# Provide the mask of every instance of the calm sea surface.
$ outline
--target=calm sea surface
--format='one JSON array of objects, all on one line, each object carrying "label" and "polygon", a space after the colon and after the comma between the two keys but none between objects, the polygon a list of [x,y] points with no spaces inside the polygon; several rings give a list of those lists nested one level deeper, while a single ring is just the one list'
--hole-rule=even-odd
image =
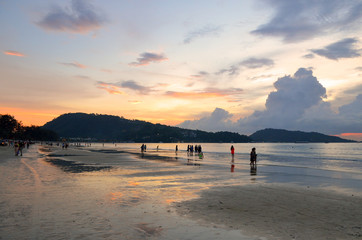
[{"label": "calm sea surface", "polygon": [[[362,193],[362,143],[238,143],[234,144],[226,143],[201,143],[202,149],[205,157],[201,159],[195,154],[191,156],[186,153],[188,143],[146,143],[147,147],[146,155],[159,156],[166,157],[172,159],[180,164],[197,166],[202,170],[211,174],[224,175],[231,172],[242,176],[251,175],[262,181],[276,183],[292,183],[309,186],[324,187],[340,190],[350,190]],[[97,144],[91,147],[113,149],[123,151],[129,151],[135,153],[140,153],[141,144],[131,143],[118,143],[114,144]],[[255,147],[258,155],[257,160],[257,171],[251,171],[249,164],[249,156],[252,147]],[[235,155],[233,160],[230,152],[230,148],[232,144],[235,149]],[[178,153],[175,152],[176,145],[178,145]],[[157,152],[157,146],[160,148]]]}]

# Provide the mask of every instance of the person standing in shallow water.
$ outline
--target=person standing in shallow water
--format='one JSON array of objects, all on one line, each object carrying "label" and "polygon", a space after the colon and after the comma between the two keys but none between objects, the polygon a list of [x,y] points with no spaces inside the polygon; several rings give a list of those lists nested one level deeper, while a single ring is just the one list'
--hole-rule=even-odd
[{"label": "person standing in shallow water", "polygon": [[250,154],[250,164],[251,166],[255,166],[256,165],[256,161],[257,157],[255,146],[253,149],[252,147],[252,150]]},{"label": "person standing in shallow water", "polygon": [[231,154],[234,155],[235,151],[233,144],[231,147]]}]

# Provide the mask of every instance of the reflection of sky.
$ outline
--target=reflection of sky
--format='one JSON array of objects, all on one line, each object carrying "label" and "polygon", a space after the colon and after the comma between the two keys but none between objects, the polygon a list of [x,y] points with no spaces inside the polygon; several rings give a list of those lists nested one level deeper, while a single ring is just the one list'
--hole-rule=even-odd
[{"label": "reflection of sky", "polygon": [[[211,144],[205,143],[201,144],[204,151],[204,159],[200,159],[196,156],[188,156],[185,150],[179,150],[176,156],[174,149],[176,144],[149,144],[143,160],[149,162],[151,166],[158,165],[159,169],[150,171],[146,168],[135,172],[128,176],[133,177],[129,184],[135,187],[150,187],[155,186],[167,189],[174,189],[174,194],[187,189],[208,187],[213,185],[249,183],[251,181],[300,184],[306,186],[324,187],[361,190],[362,184],[362,178],[360,174],[362,167],[361,151],[358,144],[339,144],[291,144],[259,143],[233,144],[236,150],[234,162],[229,151],[230,144]],[[249,156],[248,150],[255,146],[258,154],[258,168],[255,176],[250,177]],[[139,152],[139,144],[117,144],[118,149],[127,149],[132,152]],[[147,155],[158,155],[177,158],[171,161],[156,157],[148,158]],[[178,144],[179,149],[186,149],[187,143]],[[109,144],[105,147],[114,148],[114,145]],[[157,145],[161,151],[156,152]],[[241,149],[246,151],[240,153]]]}]

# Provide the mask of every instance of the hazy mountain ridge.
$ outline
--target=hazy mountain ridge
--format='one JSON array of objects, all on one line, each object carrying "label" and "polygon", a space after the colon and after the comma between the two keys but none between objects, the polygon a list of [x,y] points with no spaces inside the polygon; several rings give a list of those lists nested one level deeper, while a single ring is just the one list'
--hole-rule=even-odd
[{"label": "hazy mountain ridge", "polygon": [[343,139],[335,136],[330,136],[315,132],[290,131],[282,129],[275,129],[267,128],[269,129],[260,130],[249,136],[256,142],[355,142],[355,141]]}]

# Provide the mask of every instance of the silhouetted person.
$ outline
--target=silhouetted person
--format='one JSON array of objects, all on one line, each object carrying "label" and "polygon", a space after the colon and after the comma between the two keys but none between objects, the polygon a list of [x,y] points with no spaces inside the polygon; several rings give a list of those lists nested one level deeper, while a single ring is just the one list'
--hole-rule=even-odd
[{"label": "silhouetted person", "polygon": [[256,149],[254,148],[252,148],[252,150],[250,154],[250,165],[252,166],[256,166],[256,162],[257,158]]}]

